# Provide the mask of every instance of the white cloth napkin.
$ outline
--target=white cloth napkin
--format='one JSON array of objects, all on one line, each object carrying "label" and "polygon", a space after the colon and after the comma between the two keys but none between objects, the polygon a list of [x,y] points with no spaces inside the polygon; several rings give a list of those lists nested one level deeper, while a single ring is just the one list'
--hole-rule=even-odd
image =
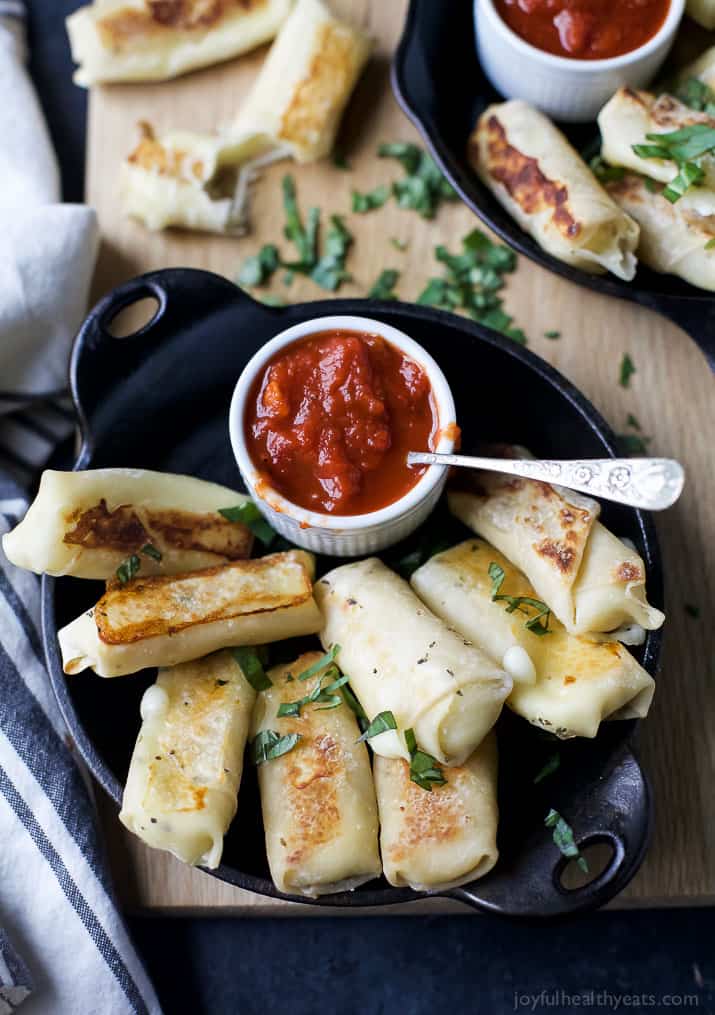
[{"label": "white cloth napkin", "polygon": [[87,299],[98,246],[98,230],[95,211],[87,206],[61,204],[58,167],[37,98],[25,67],[24,19],[3,14],[22,13],[18,0],[0,0],[0,249],[0,467],[13,464],[17,473],[26,465],[26,473],[44,463],[55,441],[70,430],[71,422],[58,399],[67,388],[67,367],[70,344],[86,311]]},{"label": "white cloth napkin", "polygon": [[[41,637],[39,579],[11,566],[0,550],[0,1015],[7,1015],[20,1005],[24,1015],[114,1015],[160,1013],[159,1003],[132,945],[114,899],[86,772],[78,759],[48,680]],[[22,11],[18,0],[0,0],[0,535],[15,525],[28,505],[21,489],[8,478],[8,464],[31,467],[50,451],[60,427],[37,419],[36,411],[50,412],[56,394],[65,388],[70,342],[83,316],[98,242],[96,216],[88,207],[61,205],[56,163],[36,97],[25,70]],[[72,428],[69,413],[62,426]]]}]

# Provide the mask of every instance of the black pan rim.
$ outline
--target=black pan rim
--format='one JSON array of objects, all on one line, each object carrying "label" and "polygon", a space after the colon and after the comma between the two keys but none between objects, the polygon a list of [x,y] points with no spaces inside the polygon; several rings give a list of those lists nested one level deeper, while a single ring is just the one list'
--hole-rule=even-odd
[{"label": "black pan rim", "polygon": [[[396,314],[433,323],[438,326],[459,330],[472,342],[485,342],[525,365],[569,402],[613,457],[616,453],[616,438],[609,424],[579,389],[553,367],[527,348],[500,334],[459,316],[441,310],[399,302],[352,299],[332,299],[292,305],[289,309],[292,315],[301,314],[306,319],[332,314],[352,314],[365,317]],[[54,600],[57,579],[43,575],[41,594],[42,634],[50,680],[61,711],[79,752],[93,775],[117,807],[121,804],[123,787],[84,730],[68,693],[67,680],[63,672],[56,636]],[[461,899],[461,888],[439,892],[416,892],[409,888],[384,887],[371,889],[367,886],[354,891],[311,898],[283,894],[277,890],[271,880],[244,873],[222,864],[217,869],[206,872],[228,883],[267,897],[327,907],[370,907],[395,904],[437,896]],[[652,518],[639,511],[634,511],[641,537],[650,587],[657,601],[663,599],[663,576],[660,549]],[[192,269],[170,268],[140,276],[127,284],[139,290],[153,292],[161,302],[165,295],[160,283],[163,276],[181,277],[186,274],[208,276],[242,300],[253,299],[220,275]],[[81,441],[72,469],[91,467],[93,448],[91,434],[78,399],[74,370],[82,345],[81,332],[73,346],[71,361],[71,392],[80,423]],[[654,677],[658,673],[662,641],[662,630],[648,632],[643,661],[644,666]],[[98,316],[111,304],[113,293],[109,293],[91,313]],[[632,745],[640,722],[631,720],[631,728],[623,743]],[[263,307],[263,311],[274,316],[279,330],[283,310]],[[486,911],[500,912],[499,906],[483,903],[478,906]],[[642,859],[650,832],[648,831],[637,864]]]}]

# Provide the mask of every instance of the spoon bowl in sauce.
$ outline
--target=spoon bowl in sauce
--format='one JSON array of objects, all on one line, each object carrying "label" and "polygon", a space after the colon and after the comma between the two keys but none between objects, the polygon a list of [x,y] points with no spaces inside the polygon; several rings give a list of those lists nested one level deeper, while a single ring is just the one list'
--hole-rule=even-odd
[{"label": "spoon bowl in sauce", "polygon": [[373,553],[406,537],[427,517],[440,497],[447,473],[437,466],[408,467],[406,457],[409,449],[451,453],[458,437],[453,398],[444,375],[432,357],[408,335],[375,319],[337,316],[314,319],[289,328],[268,342],[248,363],[236,385],[230,411],[230,434],[234,455],[249,492],[272,527],[292,543],[316,552],[345,556]]},{"label": "spoon bowl in sauce", "polygon": [[592,119],[618,88],[625,85],[635,88],[644,87],[654,78],[672,46],[685,6],[685,0],[475,0],[475,21],[477,48],[481,65],[496,89],[507,98],[521,98],[555,119],[568,122],[585,122]]}]

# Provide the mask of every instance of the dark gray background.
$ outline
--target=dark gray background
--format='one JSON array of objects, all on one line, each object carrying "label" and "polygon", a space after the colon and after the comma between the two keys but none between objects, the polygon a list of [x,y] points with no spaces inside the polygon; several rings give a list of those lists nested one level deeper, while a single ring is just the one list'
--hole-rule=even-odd
[{"label": "dark gray background", "polygon": [[[557,926],[521,925],[481,916],[269,919],[136,917],[129,920],[136,942],[153,977],[167,1015],[282,1013],[312,1015],[317,1012],[419,1015],[450,1010],[489,1015],[532,1010],[526,995],[543,995],[535,1011],[616,1010],[600,992],[631,996],[620,1003],[619,1011],[691,1011],[715,1013],[715,910],[707,909],[599,913]],[[86,93],[72,84],[70,58],[63,18],[80,4],[71,0],[29,0],[29,33],[32,71],[61,165],[65,200],[83,200]],[[571,995],[592,991],[598,996],[578,1007],[555,991]],[[670,1004],[666,995],[677,995]]]}]

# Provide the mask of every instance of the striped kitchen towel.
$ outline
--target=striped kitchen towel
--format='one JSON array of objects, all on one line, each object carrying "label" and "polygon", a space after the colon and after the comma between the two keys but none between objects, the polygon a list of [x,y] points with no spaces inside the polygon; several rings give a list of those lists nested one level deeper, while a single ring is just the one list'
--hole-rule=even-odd
[{"label": "striped kitchen towel", "polygon": [[99,237],[95,211],[87,206],[61,203],[59,170],[38,100],[26,69],[24,5],[17,0],[0,0],[0,219],[2,223],[0,241],[0,469],[27,484],[36,468],[44,464],[57,441],[71,433],[72,422],[66,407],[67,367],[71,342],[85,314]]},{"label": "striped kitchen towel", "polygon": [[[75,755],[47,676],[41,639],[39,582],[36,576],[11,566],[0,550],[0,839],[0,1015],[11,1010],[30,994],[26,1011],[54,1015],[117,1015],[161,1012],[158,1000],[132,945],[116,905],[97,828],[97,821],[86,772]],[[25,511],[26,503],[18,486],[0,480],[0,535],[14,526]]]}]

